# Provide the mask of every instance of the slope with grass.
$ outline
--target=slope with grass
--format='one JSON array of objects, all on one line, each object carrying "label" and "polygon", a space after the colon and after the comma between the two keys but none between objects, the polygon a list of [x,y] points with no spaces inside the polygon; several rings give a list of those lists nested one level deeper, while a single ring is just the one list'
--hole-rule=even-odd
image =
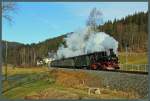
[{"label": "slope with grass", "polygon": [[68,71],[53,69],[49,70],[46,68],[14,68],[16,69],[10,68],[8,71],[8,80],[6,81],[3,80],[3,98],[12,99],[93,99],[108,98],[112,99],[113,98],[137,98],[140,96],[127,92],[120,91],[110,90],[106,88],[101,88],[101,93],[100,95],[96,95],[94,94],[88,95],[88,87],[91,85],[99,84],[100,81],[93,76],[90,75],[84,72],[74,71]]}]

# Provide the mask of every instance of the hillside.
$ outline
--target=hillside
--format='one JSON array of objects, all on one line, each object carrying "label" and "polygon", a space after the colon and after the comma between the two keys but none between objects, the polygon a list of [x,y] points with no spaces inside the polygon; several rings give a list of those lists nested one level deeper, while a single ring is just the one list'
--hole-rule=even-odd
[{"label": "hillside", "polygon": [[[119,51],[121,52],[125,51],[125,48],[127,44],[128,46],[128,50],[131,52],[147,52],[148,30],[148,13],[141,12],[139,13],[134,13],[136,14],[126,16],[126,17],[119,20],[115,19],[113,22],[111,21],[106,22],[104,25],[98,27],[99,31],[102,31],[107,33],[115,38],[119,43]],[[70,34],[73,32],[65,34],[64,35],[49,39],[46,40],[36,44],[31,44],[26,45],[18,43],[12,43],[10,42],[8,46],[8,59],[7,59],[9,64],[27,66],[32,66],[36,64],[36,60],[48,56],[48,52],[56,52],[58,48],[61,44],[65,44],[65,42],[63,39],[66,35]],[[3,52],[3,57],[5,61],[5,53],[4,49],[5,47],[4,42],[2,42]]]},{"label": "hillside", "polygon": [[[14,64],[18,61],[16,61],[17,59],[16,55],[18,51],[18,49],[21,49],[19,48],[26,46],[24,44],[16,42],[8,42],[7,40],[7,47],[9,47],[7,50],[7,54],[9,58],[8,59],[8,63],[13,64]],[[1,41],[2,53],[3,60],[5,63],[5,58],[6,52],[5,54],[6,50],[6,41]]]},{"label": "hillside", "polygon": [[100,31],[103,31],[109,34],[115,38],[119,43],[119,51],[124,51],[127,44],[129,48],[132,51],[136,52],[140,51],[144,52],[142,51],[147,51],[148,37],[148,11],[147,13],[141,12],[140,13],[136,13],[132,15],[129,15],[119,20],[116,20],[115,18],[114,22],[110,21],[106,22],[103,26],[99,26]]}]

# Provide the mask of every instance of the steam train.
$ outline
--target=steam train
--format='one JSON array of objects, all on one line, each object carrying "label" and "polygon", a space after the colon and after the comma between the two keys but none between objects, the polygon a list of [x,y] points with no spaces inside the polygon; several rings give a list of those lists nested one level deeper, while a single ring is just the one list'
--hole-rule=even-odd
[{"label": "steam train", "polygon": [[73,57],[66,58],[58,60],[54,60],[52,61],[50,66],[53,67],[69,68],[81,69],[85,69],[100,70],[114,70],[119,69],[118,61],[118,57],[116,55],[113,51],[113,49],[111,49],[110,48],[109,53],[108,55],[106,51],[97,52],[84,55],[77,56]]}]

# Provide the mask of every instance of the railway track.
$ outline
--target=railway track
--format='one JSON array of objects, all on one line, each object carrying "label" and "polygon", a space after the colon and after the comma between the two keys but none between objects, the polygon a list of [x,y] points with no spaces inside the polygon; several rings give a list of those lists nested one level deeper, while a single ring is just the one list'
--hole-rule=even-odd
[{"label": "railway track", "polygon": [[[118,70],[110,70],[107,72],[117,72],[124,73],[137,74],[143,74],[148,75],[148,72],[138,71],[130,71]],[[106,71],[105,69],[104,71]]]},{"label": "railway track", "polygon": [[79,69],[75,68],[77,69],[71,68],[64,68],[60,67],[62,68],[56,67],[52,67],[50,68],[55,68],[59,69],[57,68],[62,69],[73,70],[77,70],[90,71],[96,71],[96,72],[100,71],[111,72],[115,72],[124,73],[135,74],[148,75],[148,72],[138,71],[131,71],[117,70],[93,70],[83,69]]}]

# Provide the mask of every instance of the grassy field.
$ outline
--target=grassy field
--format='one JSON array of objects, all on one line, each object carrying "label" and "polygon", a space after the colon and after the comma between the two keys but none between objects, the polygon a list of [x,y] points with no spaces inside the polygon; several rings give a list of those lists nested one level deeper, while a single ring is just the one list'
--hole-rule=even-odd
[{"label": "grassy field", "polygon": [[[34,91],[41,90],[47,86],[48,84],[41,78],[44,76],[45,72],[47,72],[48,69],[46,68],[16,68],[14,69],[10,67],[8,70],[8,79],[7,81],[3,80],[3,92],[4,96],[6,96],[12,98],[21,98],[25,95],[29,93],[30,91]],[[4,70],[3,68],[3,72],[4,74]],[[19,93],[20,92],[22,93]]]},{"label": "grassy field", "polygon": [[[129,53],[127,56],[127,64],[148,64],[148,53]],[[119,60],[120,64],[125,64],[126,62],[126,53],[124,52],[120,53],[119,54]]]},{"label": "grassy field", "polygon": [[[99,99],[101,98],[106,99],[111,98],[109,99],[115,98],[113,99],[120,98],[134,98],[138,97],[132,94],[120,91],[115,91],[107,89],[101,88],[101,93],[100,95],[96,95],[94,94],[88,95],[88,92],[87,85],[83,85],[82,80],[85,79],[92,83],[94,82],[95,83],[93,78],[92,77],[92,76],[85,74],[85,73],[60,71],[54,70],[48,70],[45,66],[45,68],[18,68],[12,69],[14,68],[9,68],[8,73],[8,79],[7,81],[3,80],[3,94],[2,98],[13,99]],[[99,81],[97,80],[95,79],[95,81]]]},{"label": "grassy field", "polygon": [[[83,84],[82,80],[88,80],[89,83],[96,83],[99,81],[96,79],[92,78],[93,76],[88,75],[84,73],[74,72],[59,71],[55,70],[49,70],[48,68],[44,67],[24,68],[13,68],[9,66],[8,69],[8,80],[3,80],[2,85],[3,83],[3,98],[16,99],[68,99],[66,98],[73,99],[87,99],[94,98],[98,99],[103,98],[101,99],[110,98],[110,99],[117,98],[137,98],[137,96],[129,93],[131,92],[114,91],[105,88],[101,88],[101,94],[99,95],[91,94],[93,95],[88,95],[88,92],[87,85]],[[132,54],[128,55],[128,64],[147,64],[148,62],[147,54],[145,53],[141,53],[143,54]],[[119,59],[121,64],[125,64],[125,53],[120,53],[119,55]],[[3,66],[3,76],[5,71],[4,67]]]},{"label": "grassy field", "polygon": [[117,57],[119,57],[119,61],[121,65],[120,64],[120,68],[121,70],[132,71],[144,71],[142,72],[148,71],[148,64],[147,66],[148,62],[148,54],[146,53],[129,53],[127,56],[127,65],[126,62],[126,54],[127,53],[123,52],[118,54],[120,55]]}]

